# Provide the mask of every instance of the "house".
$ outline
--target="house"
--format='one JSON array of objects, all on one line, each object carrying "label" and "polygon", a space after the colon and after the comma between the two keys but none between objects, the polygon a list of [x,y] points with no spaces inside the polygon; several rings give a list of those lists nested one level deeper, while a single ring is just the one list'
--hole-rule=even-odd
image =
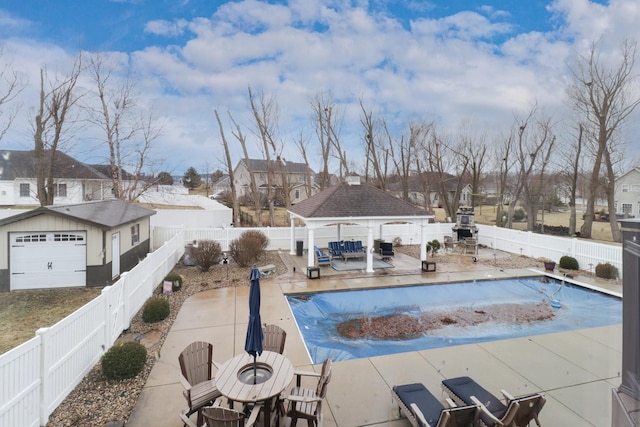
[{"label": "house", "polygon": [[[418,206],[422,206],[426,208],[437,207],[442,207],[440,182],[441,178],[439,174],[434,172],[425,172],[421,174],[414,174],[409,176],[408,187],[408,193],[409,201]],[[399,198],[403,198],[403,191],[402,184],[397,177],[391,177],[386,186],[386,190],[390,193]],[[442,175],[445,180],[445,187],[449,198],[454,197],[458,183],[458,178],[453,175],[446,173]],[[464,185],[460,195],[459,203],[464,206],[470,206],[472,193],[470,185]]]},{"label": "house", "polygon": [[150,217],[155,214],[153,210],[119,200],[112,199],[74,204],[41,207],[0,220],[0,291],[47,288],[97,286],[108,286],[119,277],[122,272],[129,270],[149,253],[150,243]]},{"label": "house", "polygon": [[[239,161],[234,170],[235,187],[239,198],[249,196],[251,192],[251,173],[254,176],[258,190],[264,198],[268,193],[268,180],[267,176],[269,172],[273,173],[274,180],[272,184],[275,188],[276,198],[282,197],[282,191],[286,186],[292,205],[309,197],[317,191],[317,186],[314,182],[308,183],[307,180],[309,176],[313,179],[315,174],[312,170],[308,170],[307,165],[303,163],[296,163],[285,160],[269,161],[258,159],[245,159]],[[311,191],[307,190],[311,186]]]},{"label": "house", "polygon": [[[113,198],[113,187],[108,172],[98,169],[106,167],[88,165],[78,161],[62,152],[58,151],[55,154],[54,191],[54,204],[64,204],[79,203],[86,200],[101,200]],[[34,151],[0,150],[0,206],[33,205],[40,205],[37,196],[36,164]]]},{"label": "house", "polygon": [[614,198],[615,196],[615,206],[616,214],[625,216],[626,217],[636,217],[640,216],[640,167],[634,167],[616,180]]}]

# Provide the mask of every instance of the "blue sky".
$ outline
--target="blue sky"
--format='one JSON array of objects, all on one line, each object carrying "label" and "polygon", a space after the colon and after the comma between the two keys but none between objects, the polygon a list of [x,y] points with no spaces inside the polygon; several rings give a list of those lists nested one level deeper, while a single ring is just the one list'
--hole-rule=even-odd
[{"label": "blue sky", "polygon": [[[319,93],[330,92],[344,115],[342,136],[350,161],[359,162],[362,156],[359,100],[390,121],[399,134],[410,121],[425,120],[454,132],[463,122],[481,132],[506,133],[515,115],[526,113],[534,104],[559,120],[568,113],[564,91],[568,80],[567,64],[593,40],[601,38],[604,47],[612,51],[624,38],[640,39],[640,7],[635,0],[420,1],[416,0],[327,1],[311,0],[272,1],[140,0],[21,0],[0,0],[0,40],[4,60],[20,73],[26,86],[16,104],[21,108],[11,130],[0,143],[4,148],[31,149],[29,117],[36,103],[39,68],[61,73],[69,67],[79,47],[88,55],[99,53],[131,66],[141,106],[152,109],[163,121],[163,133],[152,155],[163,162],[156,166],[180,175],[191,165],[201,170],[219,167],[222,161],[218,130],[213,115],[214,108],[223,114],[228,133],[232,132],[225,113],[230,112],[253,139],[247,105],[247,86],[273,97],[279,104],[279,135],[289,160],[301,160],[292,141],[301,135],[313,144],[309,99]],[[73,131],[76,144],[67,151],[84,161],[101,163],[100,150],[94,150],[99,133],[87,126]],[[253,155],[259,156],[255,143],[249,145]],[[88,80],[83,87],[90,91]]]}]

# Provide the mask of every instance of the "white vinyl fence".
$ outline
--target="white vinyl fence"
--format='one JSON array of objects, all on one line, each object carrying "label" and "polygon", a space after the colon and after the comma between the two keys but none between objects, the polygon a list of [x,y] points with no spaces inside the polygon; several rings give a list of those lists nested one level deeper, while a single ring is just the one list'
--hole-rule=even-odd
[{"label": "white vinyl fence", "polygon": [[0,426],[20,427],[25,426],[37,427],[46,424],[49,416],[95,365],[125,329],[129,328],[129,322],[179,260],[184,252],[184,236],[179,232],[112,285],[104,288],[101,295],[51,327],[38,330],[35,337],[0,356]]},{"label": "white vinyl fence", "polygon": [[[46,424],[48,417],[109,349],[162,280],[172,269],[184,253],[185,245],[195,240],[214,240],[219,242],[223,250],[227,250],[231,241],[238,238],[247,228],[188,229],[184,227],[154,227],[152,235],[152,251],[142,262],[111,286],[104,288],[100,296],[51,327],[38,330],[34,338],[0,356],[0,426],[40,426]],[[593,268],[599,263],[610,262],[622,273],[622,251],[620,245],[610,245],[577,239],[543,235],[491,226],[479,225],[479,242],[486,247],[536,258],[545,257],[558,261],[563,254],[575,257],[583,270]],[[315,229],[314,242],[318,247],[327,247],[330,240],[366,240],[369,230],[364,226],[342,226],[338,235],[338,226]],[[420,244],[420,226],[408,224],[388,224],[374,231],[374,237],[389,241],[399,239],[404,244]],[[291,227],[265,228],[258,229],[269,237],[268,250],[291,250]],[[435,223],[426,225],[427,241],[435,240],[443,241],[445,235],[452,235],[452,223]],[[294,240],[303,242],[307,249],[306,228],[296,226]]]},{"label": "white vinyl fence", "polygon": [[[502,251],[534,258],[545,257],[558,262],[561,256],[568,255],[577,259],[581,269],[594,271],[596,265],[600,263],[612,263],[622,275],[622,250],[620,244],[607,244],[573,238],[547,235],[486,225],[478,225],[478,238],[481,245]],[[250,228],[190,229],[182,227],[155,227],[153,231],[153,244],[160,244],[180,232],[184,232],[185,244],[197,240],[214,240],[220,243],[223,251],[228,250],[229,243]],[[356,225],[341,225],[339,238],[337,225],[314,229],[314,244],[322,248],[328,247],[328,242],[338,240],[361,240],[366,243],[368,232],[367,227]],[[374,231],[374,237],[389,241],[399,238],[406,245],[420,243],[420,226],[411,224],[388,224]],[[290,227],[264,228],[259,229],[269,237],[268,250],[291,250]],[[452,235],[452,223],[434,223],[426,225],[427,242],[436,239],[442,243],[445,235]],[[294,241],[304,241],[304,248],[308,249],[306,227],[296,227]]]}]

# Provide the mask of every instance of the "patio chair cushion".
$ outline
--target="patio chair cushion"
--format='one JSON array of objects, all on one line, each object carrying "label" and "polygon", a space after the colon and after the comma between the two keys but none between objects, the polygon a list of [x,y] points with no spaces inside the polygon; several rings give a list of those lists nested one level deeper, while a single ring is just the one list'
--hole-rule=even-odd
[{"label": "patio chair cushion", "polygon": [[436,425],[441,413],[445,408],[443,404],[430,392],[426,388],[422,383],[414,383],[392,387],[394,392],[405,406],[409,408],[412,403],[415,403],[424,416],[428,423],[432,425]]},{"label": "patio chair cushion", "polygon": [[[469,405],[475,404],[470,397],[475,396],[478,400],[484,404],[488,411],[492,413],[496,418],[501,419],[507,411],[507,406],[501,402],[500,398],[495,396],[469,377],[463,376],[442,381],[443,386],[463,403]],[[482,420],[489,425],[495,424],[483,413],[481,416]]]}]

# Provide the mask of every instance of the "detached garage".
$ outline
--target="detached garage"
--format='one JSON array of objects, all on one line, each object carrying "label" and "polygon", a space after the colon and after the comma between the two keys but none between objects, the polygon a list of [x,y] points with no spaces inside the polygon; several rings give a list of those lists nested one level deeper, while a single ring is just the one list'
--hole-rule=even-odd
[{"label": "detached garage", "polygon": [[68,287],[107,286],[119,277],[120,273],[132,269],[150,250],[150,218],[156,211],[118,200],[105,200],[72,205],[50,206],[42,207],[17,215],[0,220],[0,291]]}]

